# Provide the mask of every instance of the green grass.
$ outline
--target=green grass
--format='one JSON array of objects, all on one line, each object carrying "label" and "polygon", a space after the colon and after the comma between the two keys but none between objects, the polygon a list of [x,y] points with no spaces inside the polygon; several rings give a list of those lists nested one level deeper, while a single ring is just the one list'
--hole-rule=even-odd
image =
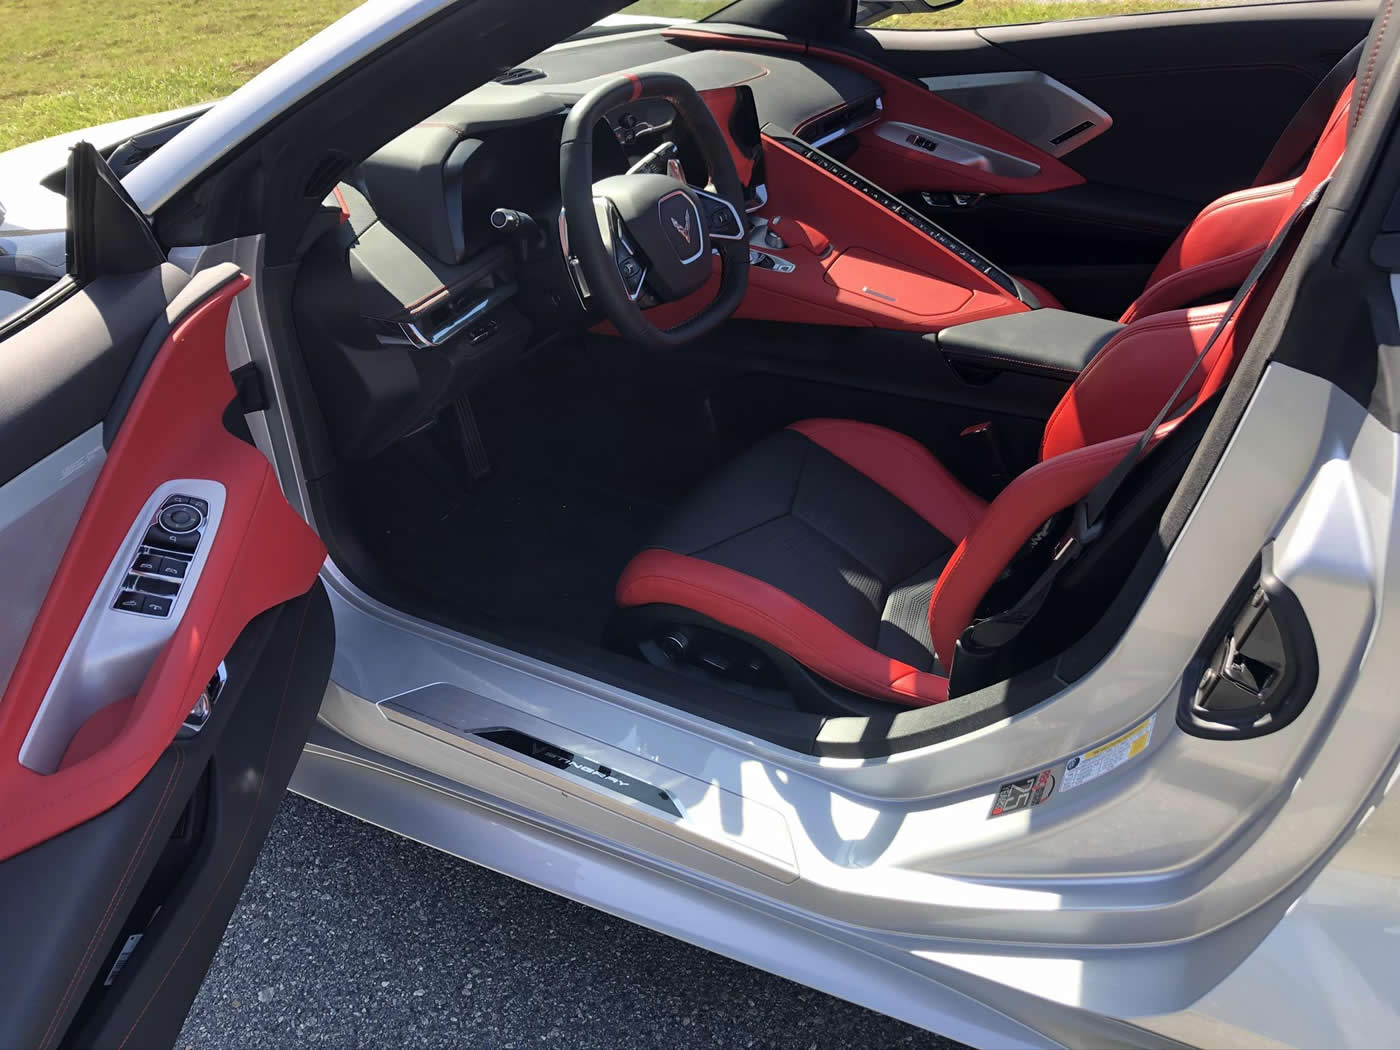
[{"label": "green grass", "polygon": [[[885,29],[945,29],[1030,23],[1086,17],[1179,10],[1228,3],[1232,0],[965,0],[960,5],[939,11],[891,15],[869,27]],[[728,5],[728,0],[639,0],[622,10],[630,14],[650,14],[669,17],[701,18]]]},{"label": "green grass", "polygon": [[[82,127],[215,99],[226,95],[288,51],[354,7],[360,0],[226,0],[216,5],[203,0],[0,0],[0,25],[4,32],[5,76],[0,82],[0,150]],[[1207,6],[1220,0],[969,0],[945,11],[892,16],[880,24],[887,28],[955,28]],[[725,6],[728,0],[641,0],[624,9],[627,13],[699,18]]]},{"label": "green grass", "polygon": [[961,5],[940,11],[891,15],[870,27],[885,29],[953,29],[1069,20],[1075,18],[1160,12],[1222,5],[1230,0],[965,0]]},{"label": "green grass", "polygon": [[214,99],[226,95],[288,51],[359,4],[359,0],[227,0],[219,4],[189,0],[0,0],[0,24],[4,31],[5,75],[0,82],[0,150],[69,130]]}]

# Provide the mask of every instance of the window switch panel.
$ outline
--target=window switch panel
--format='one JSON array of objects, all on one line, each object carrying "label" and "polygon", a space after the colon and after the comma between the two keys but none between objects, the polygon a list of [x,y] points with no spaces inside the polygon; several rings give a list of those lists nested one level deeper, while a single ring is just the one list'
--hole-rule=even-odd
[{"label": "window switch panel", "polygon": [[179,582],[153,577],[143,577],[138,580],[136,589],[146,594],[152,594],[166,596],[173,596],[179,593],[180,587]]},{"label": "window switch panel", "polygon": [[206,500],[181,494],[167,497],[157,510],[142,540],[143,546],[136,556],[113,608],[150,616],[169,617],[208,523],[209,505]]},{"label": "window switch panel", "polygon": [[154,574],[158,573],[161,559],[159,555],[149,551],[142,551],[137,557],[132,567],[132,571],[137,573]]},{"label": "window switch panel", "polygon": [[174,601],[173,597],[145,595],[143,598],[142,613],[146,615],[165,617],[170,614]]},{"label": "window switch panel", "polygon": [[179,580],[185,577],[188,567],[188,562],[182,559],[174,557],[164,557],[159,560],[159,564],[155,572],[163,578]]}]

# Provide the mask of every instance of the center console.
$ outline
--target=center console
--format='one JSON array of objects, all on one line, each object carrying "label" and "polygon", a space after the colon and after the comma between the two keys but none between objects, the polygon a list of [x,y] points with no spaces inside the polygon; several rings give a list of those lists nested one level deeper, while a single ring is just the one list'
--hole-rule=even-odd
[{"label": "center console", "polygon": [[1027,302],[1028,295],[1010,275],[940,226],[930,221],[919,212],[844,164],[794,136],[770,128],[767,133],[770,140],[836,177],[875,204],[913,226],[947,251],[981,272],[1012,296]]},{"label": "center console", "polygon": [[1033,312],[1012,314],[944,328],[936,336],[939,349],[954,367],[1017,372],[1069,382],[1079,375],[1106,343],[1126,327],[1116,321],[1054,309],[1041,309]]}]

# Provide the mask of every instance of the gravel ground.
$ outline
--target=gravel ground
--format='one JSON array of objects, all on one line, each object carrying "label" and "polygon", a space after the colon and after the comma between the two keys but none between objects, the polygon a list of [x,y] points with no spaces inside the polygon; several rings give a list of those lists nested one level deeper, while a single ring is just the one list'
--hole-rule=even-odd
[{"label": "gravel ground", "polygon": [[596,1047],[920,1048],[958,1050],[957,1045],[861,1008],[584,907],[289,795],[176,1045],[207,1050],[292,1047],[394,1047]]}]

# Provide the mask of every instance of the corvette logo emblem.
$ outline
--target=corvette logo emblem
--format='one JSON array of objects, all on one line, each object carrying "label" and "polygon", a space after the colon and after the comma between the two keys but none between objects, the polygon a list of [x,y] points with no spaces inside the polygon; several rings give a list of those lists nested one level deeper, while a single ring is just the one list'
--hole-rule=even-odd
[{"label": "corvette logo emblem", "polygon": [[673,216],[670,220],[673,227],[682,237],[688,246],[692,243],[691,221],[691,213],[687,212],[684,219],[684,223],[679,222]]}]

